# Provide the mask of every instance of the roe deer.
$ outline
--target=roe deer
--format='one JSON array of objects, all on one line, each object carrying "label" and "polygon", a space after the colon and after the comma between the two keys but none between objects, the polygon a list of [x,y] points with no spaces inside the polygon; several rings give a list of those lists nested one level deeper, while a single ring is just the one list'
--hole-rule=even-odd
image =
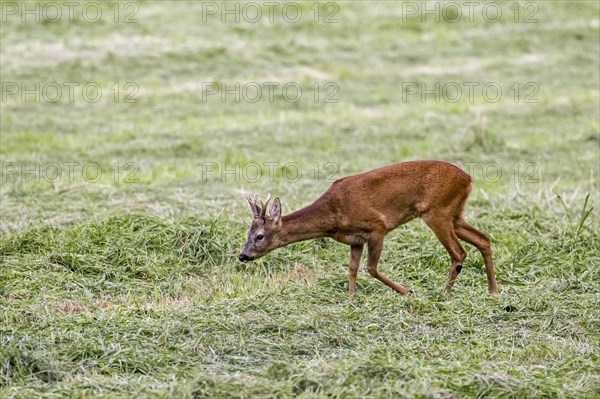
[{"label": "roe deer", "polygon": [[363,246],[367,244],[368,252],[367,269],[369,274],[403,295],[414,294],[408,289],[392,280],[377,270],[385,235],[397,227],[417,217],[421,217],[434,233],[450,255],[451,265],[445,291],[450,292],[462,268],[466,253],[458,239],[465,241],[473,245],[481,252],[485,265],[489,293],[497,293],[490,240],[488,236],[467,223],[463,217],[463,210],[472,188],[472,179],[468,174],[452,164],[440,161],[416,161],[397,164],[336,180],[326,192],[312,204],[288,215],[281,216],[281,206],[279,198],[275,199],[267,215],[267,207],[270,197],[259,206],[256,202],[258,198],[257,194],[247,199],[254,217],[247,238],[247,242],[238,259],[243,262],[252,261],[276,249],[298,241],[327,236],[350,246],[349,279],[349,297],[353,297]]}]

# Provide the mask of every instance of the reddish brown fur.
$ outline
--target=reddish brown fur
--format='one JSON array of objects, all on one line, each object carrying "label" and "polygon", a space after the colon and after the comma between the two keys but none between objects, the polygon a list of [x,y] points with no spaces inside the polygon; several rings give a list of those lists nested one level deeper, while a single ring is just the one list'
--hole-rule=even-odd
[{"label": "reddish brown fur", "polygon": [[248,199],[255,217],[248,235],[248,241],[239,259],[243,261],[256,259],[277,248],[299,241],[320,237],[330,237],[351,247],[349,271],[349,295],[353,296],[356,286],[356,278],[360,260],[365,243],[368,249],[367,269],[370,274],[401,294],[410,294],[410,290],[394,282],[377,270],[385,234],[416,217],[421,217],[433,231],[451,256],[451,266],[445,291],[450,291],[461,269],[466,253],[459,242],[459,238],[477,247],[484,259],[490,293],[497,293],[490,240],[487,236],[464,221],[462,214],[472,186],[471,176],[449,163],[438,161],[414,161],[389,166],[337,180],[325,193],[312,204],[288,215],[281,217],[280,199],[275,199],[269,215],[266,214],[266,202],[260,207],[255,204],[256,200]]}]

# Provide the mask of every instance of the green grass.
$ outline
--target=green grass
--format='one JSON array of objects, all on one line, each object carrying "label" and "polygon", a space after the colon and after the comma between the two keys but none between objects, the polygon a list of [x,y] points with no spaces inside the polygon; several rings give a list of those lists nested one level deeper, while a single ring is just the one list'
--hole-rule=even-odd
[{"label": "green grass", "polygon": [[[0,270],[0,397],[19,398],[163,397],[182,398],[220,397],[593,398],[600,389],[600,346],[599,131],[600,9],[596,1],[538,1],[537,24],[514,23],[507,3],[501,3],[507,17],[491,25],[478,16],[473,23],[421,22],[417,15],[404,21],[400,6],[391,2],[339,2],[338,24],[311,23],[313,2],[301,3],[306,16],[298,23],[221,23],[218,16],[202,22],[202,2],[140,1],[136,24],[112,23],[109,17],[95,25],[82,20],[40,23],[11,18],[0,25],[2,83],[97,82],[105,92],[100,102],[37,102],[13,96],[1,103]],[[250,217],[243,195],[254,192],[280,196],[285,214],[311,202],[330,185],[324,178],[333,170],[333,178],[411,159],[441,159],[457,163],[474,176],[474,189],[466,211],[467,220],[492,237],[500,296],[488,296],[482,257],[472,248],[452,294],[442,294],[450,257],[420,220],[403,226],[387,237],[380,267],[388,276],[416,291],[417,298],[402,298],[361,270],[356,297],[346,299],[348,248],[326,238],[294,244],[246,266],[237,262]],[[293,104],[278,95],[271,101],[222,103],[217,95],[202,102],[202,82],[296,82],[303,88],[303,99]],[[412,97],[403,102],[402,83],[497,83],[504,89],[500,102],[488,102],[478,93],[471,102],[465,94],[457,103]],[[11,172],[11,168],[45,169],[51,163],[62,165],[63,178],[53,179]],[[514,100],[510,85],[535,83],[537,104]],[[264,174],[258,182],[222,172],[259,164]],[[123,103],[127,81],[137,84],[139,103]],[[338,84],[337,103],[323,103],[327,81]],[[321,83],[320,102],[313,102],[312,83]],[[119,102],[114,102],[109,86],[119,82]],[[208,175],[203,167],[217,163],[219,173]],[[67,162],[76,162],[72,180],[68,175]],[[277,163],[270,180],[268,163]],[[304,172],[295,182],[295,165]]]}]

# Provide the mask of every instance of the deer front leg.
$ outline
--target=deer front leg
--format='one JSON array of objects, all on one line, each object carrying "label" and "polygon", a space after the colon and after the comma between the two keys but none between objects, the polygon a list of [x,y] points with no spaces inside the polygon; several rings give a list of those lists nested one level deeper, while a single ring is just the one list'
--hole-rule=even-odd
[{"label": "deer front leg", "polygon": [[368,255],[367,268],[370,275],[379,280],[402,295],[415,295],[412,291],[405,287],[393,281],[378,271],[378,264],[383,245],[383,235],[372,238],[368,240]]},{"label": "deer front leg", "polygon": [[364,245],[360,244],[360,245],[351,245],[349,268],[349,282],[348,297],[352,298],[356,290],[356,281],[360,263],[361,256],[363,251]]}]

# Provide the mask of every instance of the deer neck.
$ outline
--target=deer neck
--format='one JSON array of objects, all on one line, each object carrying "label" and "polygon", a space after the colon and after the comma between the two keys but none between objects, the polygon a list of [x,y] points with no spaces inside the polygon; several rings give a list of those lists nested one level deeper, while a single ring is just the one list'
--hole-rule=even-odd
[{"label": "deer neck", "polygon": [[331,218],[327,217],[327,212],[322,204],[316,203],[312,204],[288,215],[282,216],[282,227],[278,235],[278,248],[295,242],[322,237],[329,236],[328,232],[333,228]]}]

